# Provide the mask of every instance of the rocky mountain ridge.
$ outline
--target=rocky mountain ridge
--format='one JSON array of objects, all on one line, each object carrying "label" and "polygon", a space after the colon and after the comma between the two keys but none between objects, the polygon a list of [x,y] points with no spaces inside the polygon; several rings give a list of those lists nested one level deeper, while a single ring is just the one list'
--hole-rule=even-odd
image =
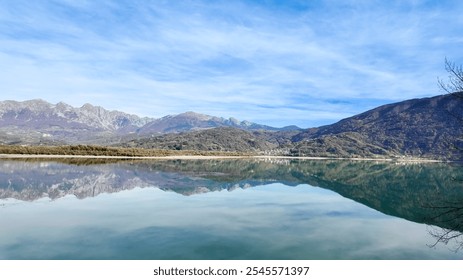
[{"label": "rocky mountain ridge", "polygon": [[77,109],[63,103],[53,105],[41,100],[21,102],[10,101],[0,102],[0,144],[93,144],[140,148],[155,148],[159,149],[249,152],[271,155],[339,157],[349,158],[402,157],[413,157],[448,160],[463,160],[463,99],[461,94],[448,94],[433,97],[409,100],[381,106],[330,125],[302,130],[295,127],[288,127],[279,129],[231,118],[227,119],[190,112],[158,119],[142,118],[116,111],[108,111],[102,108],[87,104]]},{"label": "rocky mountain ridge", "polygon": [[152,121],[140,128],[137,132],[140,135],[177,133],[198,130],[222,127],[231,127],[246,130],[264,130],[275,131],[291,129],[291,127],[277,128],[246,121],[240,121],[232,117],[228,119],[212,116],[211,116],[190,111],[176,115],[169,115]]},{"label": "rocky mountain ridge", "polygon": [[128,126],[140,127],[153,120],[149,118],[144,118],[118,111],[110,111],[98,106],[94,106],[88,103],[79,108],[73,107],[63,102],[52,104],[40,99],[35,99],[22,102],[7,100],[0,103],[0,121],[2,126],[7,125],[16,124],[27,128],[27,124],[32,124],[39,128],[40,126],[47,127],[45,126],[64,124],[60,122],[66,122],[70,124],[79,124],[97,129],[112,130],[116,131],[127,127]]},{"label": "rocky mountain ridge", "polygon": [[29,144],[52,143],[74,143],[91,139],[95,139],[108,137],[112,135],[123,135],[134,131],[152,120],[149,118],[141,118],[137,116],[118,111],[110,111],[98,106],[94,106],[88,103],[79,108],[73,107],[65,103],[52,104],[42,100],[38,99],[21,102],[7,100],[0,103],[0,141],[6,143]]},{"label": "rocky mountain ridge", "polygon": [[65,103],[52,104],[39,99],[20,102],[8,100],[0,103],[0,143],[9,144],[103,144],[118,143],[123,139],[127,140],[136,136],[160,135],[167,133],[175,133],[219,127],[233,127],[248,130],[255,130],[260,129],[275,130],[279,129],[246,121],[239,121],[233,118],[227,119],[190,112],[177,115],[171,115],[157,119],[137,116],[118,111],[110,111],[98,106],[94,106],[88,103],[79,108],[73,107]]}]

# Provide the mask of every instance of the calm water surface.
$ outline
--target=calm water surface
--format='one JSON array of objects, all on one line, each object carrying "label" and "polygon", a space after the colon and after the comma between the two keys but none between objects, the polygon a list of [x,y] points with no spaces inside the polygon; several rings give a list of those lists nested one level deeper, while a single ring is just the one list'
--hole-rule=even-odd
[{"label": "calm water surface", "polygon": [[463,231],[463,168],[457,165],[441,164],[417,164],[407,165],[383,162],[223,160],[129,161],[112,162],[94,161],[25,161],[3,160],[0,164],[0,259],[463,259],[463,252],[459,248],[463,241],[458,235]]}]

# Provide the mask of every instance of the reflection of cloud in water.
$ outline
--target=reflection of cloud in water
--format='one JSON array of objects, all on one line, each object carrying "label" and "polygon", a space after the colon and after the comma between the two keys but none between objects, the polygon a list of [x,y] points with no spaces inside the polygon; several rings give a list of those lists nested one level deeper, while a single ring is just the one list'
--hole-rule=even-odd
[{"label": "reflection of cloud in water", "polygon": [[[432,250],[427,247],[433,240],[422,223],[432,214],[421,204],[440,196],[462,197],[462,189],[447,180],[461,173],[461,168],[447,165],[427,165],[397,166],[392,164],[339,161],[305,162],[293,161],[282,166],[269,162],[249,161],[167,161],[130,164],[89,165],[71,166],[54,163],[47,164],[48,170],[41,169],[37,163],[23,163],[16,171],[14,163],[4,164],[0,172],[0,180],[10,179],[14,182],[25,181],[25,185],[16,184],[11,188],[0,188],[3,197],[10,194],[24,201],[9,198],[2,200],[0,223],[8,225],[0,239],[0,250],[5,258],[39,257],[62,258],[80,256],[84,258],[104,258],[119,252],[127,258],[136,258],[136,250],[141,258],[259,258],[369,259],[462,258],[461,254],[450,254],[443,246]],[[51,249],[42,252],[32,248],[40,244]],[[89,178],[100,178],[99,184],[88,185]],[[80,242],[88,251],[74,247]],[[42,198],[43,193],[56,199]],[[434,224],[441,225],[446,221],[438,220]],[[146,242],[148,248],[142,248],[141,242]],[[73,195],[78,194],[81,199],[76,199]],[[133,256],[128,248],[134,248]]]},{"label": "reflection of cloud in water", "polygon": [[[72,258],[173,259],[287,259],[301,259],[426,258],[449,258],[442,250],[431,250],[425,245],[430,239],[421,225],[398,219],[376,219],[382,214],[328,191],[322,194],[307,185],[289,189],[279,183],[245,191],[231,192],[215,192],[199,196],[187,197],[154,189],[139,189],[83,200],[71,198],[46,204],[22,203],[22,208],[3,214],[20,220],[8,228],[0,242],[0,246],[5,258]],[[24,233],[34,220],[34,232]],[[275,207],[259,207],[257,201]],[[5,215],[1,215],[0,222],[5,223]],[[307,213],[311,218],[307,219],[300,213]],[[337,213],[349,213],[349,215],[331,215]],[[43,221],[36,217],[44,217]]]},{"label": "reflection of cloud in water", "polygon": [[355,215],[356,214],[352,212],[340,211],[331,211],[326,213],[327,216],[337,217],[341,217],[345,216],[346,217]]}]

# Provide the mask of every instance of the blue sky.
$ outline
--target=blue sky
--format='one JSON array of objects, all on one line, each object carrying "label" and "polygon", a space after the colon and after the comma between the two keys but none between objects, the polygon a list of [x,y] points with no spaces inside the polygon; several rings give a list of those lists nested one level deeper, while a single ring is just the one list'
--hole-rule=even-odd
[{"label": "blue sky", "polygon": [[364,0],[288,1],[265,0],[255,1],[70,1],[34,1],[0,0],[0,94],[0,100],[24,100],[40,98],[53,103],[63,101],[74,106],[81,106],[87,102],[110,109],[153,117],[192,111],[223,117],[233,117],[275,126],[295,125],[307,127],[329,124],[380,105],[408,99],[442,94],[437,85],[437,77],[445,78],[444,61],[446,57],[459,64],[463,62],[463,1],[368,1]]}]

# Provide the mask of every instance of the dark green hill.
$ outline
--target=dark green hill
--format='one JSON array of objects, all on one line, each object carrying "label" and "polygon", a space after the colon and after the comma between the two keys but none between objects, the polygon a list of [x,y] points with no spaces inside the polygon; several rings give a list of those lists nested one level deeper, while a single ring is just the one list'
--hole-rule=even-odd
[{"label": "dark green hill", "polygon": [[251,132],[236,128],[226,127],[220,127],[181,133],[173,133],[164,135],[133,140],[123,144],[126,147],[133,147],[178,150],[220,151],[253,152],[274,149],[279,145],[266,140],[264,136],[258,132]]},{"label": "dark green hill", "polygon": [[404,155],[409,156],[448,159],[462,159],[462,150],[458,147],[462,147],[463,123],[463,98],[457,94],[448,94],[429,98],[414,99],[382,106],[352,117],[344,119],[334,124],[306,130],[291,139],[296,143],[290,153],[295,154],[314,154],[333,156],[339,155],[346,156]]}]

